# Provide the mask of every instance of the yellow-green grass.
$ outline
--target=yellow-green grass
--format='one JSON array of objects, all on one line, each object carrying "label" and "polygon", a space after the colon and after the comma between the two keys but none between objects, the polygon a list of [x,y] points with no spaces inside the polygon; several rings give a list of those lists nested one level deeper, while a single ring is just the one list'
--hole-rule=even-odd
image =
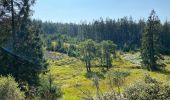
[{"label": "yellow-green grass", "polygon": [[[55,82],[60,86],[63,93],[64,93],[61,99],[62,100],[80,100],[83,98],[80,98],[86,95],[82,92],[89,92],[90,95],[93,96],[96,94],[96,89],[94,85],[92,80],[86,77],[85,78],[86,73],[86,69],[84,63],[77,59],[72,57],[68,57],[67,55],[58,53],[54,53],[54,55],[58,56],[62,56],[62,58],[58,60],[54,60],[50,59],[48,60],[49,64],[49,73],[51,73],[54,78]],[[135,68],[136,65],[132,64],[131,63],[120,58],[121,59],[114,59],[113,62],[113,66],[110,70],[109,72],[111,72],[115,70],[125,71],[130,72],[130,75],[126,77],[124,83],[122,87],[125,87],[131,84],[137,80],[141,79],[145,74],[148,74],[154,78],[155,78],[162,81],[170,81],[168,78],[170,78],[170,65],[169,65],[165,68],[165,72],[150,72],[146,70],[142,69]],[[100,79],[99,83],[100,87],[100,88],[103,93],[110,90],[109,82],[108,78]],[[97,67],[93,67],[92,70],[94,72],[101,72],[102,68]],[[105,77],[106,77],[107,71],[105,75]],[[115,86],[115,90],[117,89]]]}]

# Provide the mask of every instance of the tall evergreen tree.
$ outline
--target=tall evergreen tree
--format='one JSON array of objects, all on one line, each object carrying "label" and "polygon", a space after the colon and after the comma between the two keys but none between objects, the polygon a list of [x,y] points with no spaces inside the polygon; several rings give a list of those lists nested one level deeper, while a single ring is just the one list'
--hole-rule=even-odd
[{"label": "tall evergreen tree", "polygon": [[41,72],[46,70],[46,65],[45,60],[43,57],[43,51],[42,44],[43,46],[40,36],[40,26],[37,24],[33,24],[30,19],[29,17],[31,12],[30,6],[34,4],[35,0],[23,0],[23,7],[25,7],[21,9],[20,15],[22,15],[24,16],[19,18],[20,23],[16,36],[15,50],[16,54],[21,55],[19,56],[29,61],[31,63],[29,64],[19,64],[21,65],[16,64],[15,67],[17,74],[16,72],[16,76],[19,80],[20,79],[27,81],[30,84],[37,84],[38,82],[38,76]]},{"label": "tall evergreen tree", "polygon": [[142,63],[145,68],[146,66],[148,70],[158,70],[160,66],[162,66],[159,62],[162,58],[162,57],[159,52],[160,44],[160,21],[154,10],[153,9],[147,21],[147,24],[145,28],[145,32],[142,35],[142,45],[141,49]]},{"label": "tall evergreen tree", "polygon": [[[46,63],[44,58],[43,57],[43,53],[42,42],[40,36],[40,26],[37,24],[33,24],[30,18],[31,13],[31,9],[30,7],[34,4],[35,0],[11,0],[10,4],[9,2],[9,7],[10,7],[12,11],[12,4],[13,4],[13,10],[16,11],[14,9],[18,9],[17,10],[17,12],[13,12],[14,13],[13,18],[10,15],[10,19],[14,19],[11,22],[12,25],[11,26],[10,31],[11,29],[13,35],[12,36],[14,40],[12,41],[13,43],[13,48],[11,51],[11,47],[7,47],[5,52],[7,52],[7,55],[4,55],[0,60],[1,65],[3,65],[3,69],[2,67],[1,69],[6,72],[2,72],[1,70],[1,74],[7,75],[5,74],[11,74],[15,77],[17,81],[25,81],[29,83],[30,85],[34,85],[38,84],[38,77],[40,73],[46,70]],[[13,31],[13,28],[15,28],[15,31]],[[16,25],[15,26],[15,27],[12,26]]]},{"label": "tall evergreen tree", "polygon": [[18,55],[24,59],[26,59],[28,63],[29,60],[29,63],[25,64],[24,63],[19,65],[18,66],[18,62],[15,66],[15,69],[13,69],[17,72],[16,74],[16,78],[17,76],[19,80],[20,79],[26,81],[31,85],[37,84],[39,81],[39,74],[42,72],[46,71],[46,63],[43,54],[42,42],[40,36],[39,26],[30,24],[29,25],[24,31],[21,31],[23,37],[21,37],[19,38],[20,42],[16,42],[18,43],[16,47],[16,51]]}]

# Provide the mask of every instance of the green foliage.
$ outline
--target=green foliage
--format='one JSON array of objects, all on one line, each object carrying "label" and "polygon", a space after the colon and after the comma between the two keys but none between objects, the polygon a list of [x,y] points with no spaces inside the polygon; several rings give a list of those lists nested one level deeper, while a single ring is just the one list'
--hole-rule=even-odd
[{"label": "green foliage", "polygon": [[90,71],[92,72],[86,72],[84,76],[87,78],[91,79],[91,77],[92,79],[95,74],[99,79],[104,79],[105,78],[104,73],[100,72],[94,72]]},{"label": "green foliage", "polygon": [[130,75],[130,72],[126,71],[122,71],[116,70],[112,72],[109,72],[107,77],[109,81],[110,88],[112,89],[112,92],[116,92],[113,90],[113,86],[116,85],[118,89],[118,93],[115,93],[115,95],[118,95],[121,99],[121,86],[122,86],[124,82],[126,77]]},{"label": "green foliage", "polygon": [[[6,31],[4,33],[10,34],[10,36],[5,40],[7,40],[3,46],[5,47],[5,50],[0,53],[2,53],[2,57],[0,57],[1,69],[1,74],[6,75],[11,74],[18,82],[21,81],[28,82],[29,85],[37,85],[39,80],[38,81],[38,77],[40,73],[46,70],[46,63],[44,58],[43,57],[43,53],[42,42],[39,35],[40,35],[40,27],[38,24],[34,24],[32,23],[30,18],[29,18],[31,11],[31,7],[35,2],[35,0],[4,0],[2,1],[6,1],[4,5],[6,5],[8,9],[3,9],[5,10],[5,14],[9,15],[6,19],[7,20],[2,20],[2,23],[5,23],[7,27],[4,29],[2,29]],[[9,25],[7,23],[9,20]],[[1,5],[0,5],[1,8],[3,6]],[[4,31],[0,31],[0,33],[2,32]],[[12,22],[10,22],[11,21],[12,18]]]},{"label": "green foliage", "polygon": [[157,61],[159,61],[163,59],[162,56],[161,57],[159,50],[160,52],[160,37],[159,39],[160,35],[160,21],[154,10],[153,10],[150,15],[147,22],[147,27],[146,25],[145,31],[142,35],[142,42],[141,53],[143,66],[147,68],[149,70],[158,70],[159,68],[165,66]]},{"label": "green foliage", "polygon": [[54,80],[52,76],[51,75],[50,73],[47,78],[43,77],[41,78],[40,85],[38,90],[38,94],[39,94],[41,100],[58,100],[58,97],[59,99],[62,95],[61,89],[57,86],[58,85],[54,83]]},{"label": "green foliage", "polygon": [[12,35],[10,34],[10,30],[11,26],[10,25],[10,21],[7,19],[3,19],[3,21],[0,21],[0,46],[1,46],[5,43],[8,38],[8,36]]},{"label": "green foliage", "polygon": [[[38,89],[40,99],[56,99],[62,95],[60,88],[56,87],[58,86],[53,80],[51,74],[47,77],[41,77],[45,79],[40,80],[40,84],[39,84],[39,73],[46,71],[46,62],[43,56],[43,43],[40,37],[41,30],[46,34],[53,34],[50,36],[45,34],[44,37],[48,36],[48,40],[45,40],[47,50],[56,51],[63,53],[67,53],[67,55],[75,57],[79,56],[85,63],[87,70],[87,74],[82,68],[83,64],[75,58],[69,59],[71,58],[64,59],[63,60],[64,56],[60,57],[51,57],[49,62],[54,70],[51,70],[55,76],[57,76],[61,82],[63,90],[70,95],[76,96],[80,94],[76,91],[75,86],[79,80],[83,85],[77,85],[80,87],[84,88],[88,87],[90,91],[94,91],[94,87],[90,87],[88,78],[92,78],[95,85],[95,89],[97,89],[97,96],[100,100],[100,98],[113,99],[113,93],[107,93],[103,95],[102,92],[103,87],[106,91],[107,86],[104,81],[109,79],[105,79],[104,73],[110,73],[109,80],[111,80],[110,86],[113,87],[114,83],[118,88],[119,93],[118,96],[120,96],[121,90],[120,86],[124,83],[124,79],[130,76],[129,82],[133,79],[131,77],[141,76],[139,73],[144,70],[133,69],[133,76],[127,71],[119,71],[91,72],[92,61],[97,59],[94,58],[99,58],[102,66],[107,67],[107,69],[111,68],[116,45],[114,43],[118,44],[118,49],[122,49],[125,51],[134,50],[140,46],[140,34],[143,30],[144,25],[145,27],[145,22],[141,20],[138,22],[133,21],[132,18],[123,18],[116,21],[111,19],[106,19],[105,22],[102,18],[93,22],[89,24],[84,23],[78,25],[70,23],[72,24],[52,23],[48,22],[42,23],[41,21],[37,23],[42,25],[42,27],[38,26],[36,22],[32,23],[29,18],[30,12],[30,6],[34,4],[35,0],[0,0],[0,7],[5,11],[0,11],[0,44],[5,41],[8,35],[12,30],[14,42],[13,54],[12,55],[7,51],[6,56],[3,51],[0,57],[0,64],[1,62],[0,70],[1,74],[6,75],[10,73],[15,77],[17,81],[21,82],[20,85],[26,81],[31,85],[41,85]],[[163,45],[163,49],[161,51],[166,54],[169,52],[169,26],[166,22],[163,28],[161,39],[159,39],[159,35],[161,26],[160,22],[153,12],[149,18],[147,24],[145,33],[143,34],[142,43],[142,56],[144,65],[149,66],[148,69],[156,70],[161,64],[157,62],[162,57],[159,55],[159,51],[160,46],[158,45],[160,40]],[[150,77],[146,77],[142,86],[136,86],[133,90],[140,94],[140,91],[143,90],[140,96],[135,96],[139,94],[135,94],[134,98],[138,97],[143,99],[143,94],[147,99],[153,98],[160,99],[169,98],[169,86],[159,86],[160,83]],[[17,100],[24,99],[24,95],[20,95],[17,83],[13,85],[14,79],[9,78],[0,80],[0,86],[2,85],[0,92],[3,99],[12,99],[18,97]],[[123,59],[120,58],[117,62],[117,67],[126,68],[123,66],[131,66],[131,63],[124,63]],[[8,13],[12,12],[10,17],[10,13],[5,19],[2,17],[6,12]],[[169,75],[169,71],[161,72],[161,76],[163,74]],[[100,91],[99,84],[99,79],[101,79],[102,87]],[[102,41],[101,44],[97,44],[92,40],[96,40],[98,42]],[[87,40],[82,42],[77,47],[77,43],[83,40]],[[14,7],[11,7],[10,1],[14,3]],[[152,92],[159,94],[157,98]],[[17,92],[14,90],[18,91],[13,98],[13,93]],[[14,11],[12,11],[8,8],[14,8]],[[135,88],[143,88],[139,91]],[[11,28],[10,21],[12,19],[12,26]],[[98,70],[98,68],[93,68],[93,70]],[[134,92],[130,90],[130,95]],[[15,15],[18,17],[14,19]],[[162,91],[158,93],[158,90]],[[147,91],[145,94],[145,90]],[[156,86],[158,89],[157,91]]]},{"label": "green foliage", "polygon": [[144,79],[137,82],[131,85],[127,88],[126,88],[124,92],[123,91],[125,98],[127,98],[129,100],[169,100],[170,98],[170,86],[167,82],[167,85],[166,83],[158,82],[158,81],[154,79],[149,76],[145,76],[145,78]]},{"label": "green foliage", "polygon": [[68,56],[73,57],[78,57],[79,53],[78,48],[75,44],[65,44],[64,49],[65,49]]},{"label": "green foliage", "polygon": [[108,76],[113,78],[114,79],[118,79],[122,80],[126,78],[126,77],[130,75],[130,72],[126,71],[114,70],[116,71],[110,71],[108,75]]},{"label": "green foliage", "polygon": [[[118,95],[113,92],[107,92],[103,94],[103,96],[99,97],[103,99],[101,100],[122,100],[124,99],[120,99]],[[98,99],[97,98],[97,100],[98,100]],[[100,100],[100,99],[99,98],[99,100]]]},{"label": "green foliage", "polygon": [[0,99],[3,100],[24,100],[25,97],[23,91],[22,93],[18,87],[18,83],[15,82],[14,78],[10,76],[4,77],[1,76],[0,79]]},{"label": "green foliage", "polygon": [[[132,17],[125,17],[117,20],[108,18],[104,19],[103,18],[97,19],[90,23],[83,22],[78,24],[72,23],[60,23],[44,22],[37,20],[34,22],[40,23],[42,26],[42,31],[47,35],[51,35],[60,34],[76,39],[77,42],[86,40],[87,39],[93,39],[93,40],[101,42],[103,40],[110,40],[114,42],[114,43],[118,45],[118,49],[123,49],[125,44],[126,44],[127,51],[128,50],[134,50],[140,47],[140,38],[141,32],[142,32],[145,25],[145,21],[141,19],[139,22],[132,19]],[[71,42],[70,40],[67,42]]]},{"label": "green foliage", "polygon": [[80,51],[80,56],[83,62],[84,61],[85,62],[87,70],[87,72],[92,70],[90,69],[91,67],[91,62],[95,57],[96,53],[96,49],[95,42],[93,40],[89,39],[90,40],[87,40],[83,42],[82,41],[79,45]]},{"label": "green foliage", "polygon": [[115,57],[115,52],[116,46],[112,41],[108,40],[109,41],[102,41],[101,44],[101,48],[98,49],[102,49],[99,51],[102,53],[99,54],[101,59],[101,65],[107,68],[107,71],[111,66],[112,68],[112,59],[114,55]]},{"label": "green foliage", "polygon": [[54,46],[54,50],[62,53],[63,52],[65,52],[64,47],[64,36],[60,34],[58,35],[57,36],[57,44],[55,48]]},{"label": "green foliage", "polygon": [[160,37],[161,37],[161,41],[162,47],[161,45],[160,52],[163,54],[170,54],[170,44],[169,46],[170,42],[170,23],[166,21],[162,27],[162,31]]},{"label": "green foliage", "polygon": [[[161,72],[154,72],[156,71],[151,72],[144,69],[142,69],[136,68],[136,64],[129,63],[132,61],[129,61],[121,57],[125,54],[124,53],[123,51],[120,55],[121,60],[117,58],[113,60],[113,63],[115,67],[110,68],[109,71],[100,67],[92,67],[92,70],[91,68],[93,74],[87,74],[86,69],[83,67],[85,66],[83,62],[76,58],[67,56],[66,54],[55,52],[50,52],[50,57],[46,58],[48,59],[49,67],[50,72],[54,79],[54,82],[58,84],[56,86],[61,85],[61,89],[63,93],[63,95],[61,99],[66,100],[79,100],[83,99],[80,97],[88,97],[90,98],[95,96],[96,94],[96,89],[93,84],[92,86],[92,82],[91,80],[95,73],[100,80],[99,82],[100,88],[103,93],[103,96],[108,94],[112,95],[112,93],[117,93],[118,98],[119,98],[118,91],[117,83],[113,80],[110,86],[110,80],[107,74],[111,74],[115,72],[115,71],[119,71],[120,73],[124,73],[127,75],[123,75],[121,82],[120,86],[120,90],[121,94],[124,90],[123,88],[132,84],[137,80],[142,78],[143,77],[143,73],[148,73],[154,78],[158,80],[165,81],[169,81],[169,76],[170,74]],[[165,72],[170,70],[170,66],[165,68]],[[111,79],[115,78],[115,75],[111,75]],[[125,55],[130,57],[134,54],[128,54],[130,55]],[[138,59],[138,57],[136,57],[132,60]],[[114,92],[112,90],[111,85],[112,85]],[[166,58],[169,58],[170,58],[168,55]],[[102,78],[103,75],[106,78]],[[140,56],[139,54],[136,55],[136,52],[135,55]],[[120,97],[123,98],[123,96]],[[168,59],[166,60],[169,61]]]},{"label": "green foliage", "polygon": [[[57,39],[57,35],[60,34],[61,34],[67,37],[68,38],[67,43],[73,44],[73,40],[74,42],[74,44],[87,39],[93,39],[93,40],[101,42],[103,40],[110,40],[117,44],[117,49],[125,51],[134,51],[139,49],[141,45],[141,36],[143,32],[145,29],[147,22],[146,22],[142,19],[141,19],[138,21],[133,20],[133,18],[131,17],[123,17],[125,18],[120,18],[117,20],[108,18],[104,19],[103,18],[97,19],[90,23],[83,22],[78,24],[72,23],[59,23],[47,22],[43,22],[40,20],[34,20],[35,23],[37,23],[41,24],[44,37],[46,38],[50,37],[52,41],[56,41]],[[169,46],[169,38],[170,34],[169,30],[170,28],[168,20],[167,22],[166,22],[162,24],[160,22],[160,30],[161,34],[160,38],[162,47],[160,48],[161,53],[165,54],[169,54],[170,53]]]},{"label": "green foliage", "polygon": [[[17,80],[21,80],[26,81],[31,85],[37,85],[39,81],[39,77],[38,77],[40,73],[46,71],[46,62],[44,58],[42,44],[41,38],[38,36],[40,35],[39,26],[35,26],[30,24],[30,26],[25,26],[26,28],[19,33],[18,34],[18,44],[15,46],[16,54],[21,56],[22,58],[26,59],[31,63],[21,64],[16,62],[15,66],[13,70],[14,71],[18,73],[13,73]],[[17,69],[19,68],[20,70]]]}]

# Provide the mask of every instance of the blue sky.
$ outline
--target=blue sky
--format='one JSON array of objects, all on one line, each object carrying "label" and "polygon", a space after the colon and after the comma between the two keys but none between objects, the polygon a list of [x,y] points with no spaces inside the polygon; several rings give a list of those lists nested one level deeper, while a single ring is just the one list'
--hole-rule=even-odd
[{"label": "blue sky", "polygon": [[32,18],[44,20],[43,21],[63,22],[73,22],[78,23],[85,20],[88,21],[88,22],[93,20],[94,19],[98,19],[101,17],[105,18],[108,17],[114,19],[121,18],[125,16],[131,17],[129,16],[131,16],[136,20],[143,18],[147,19],[148,16],[152,9],[154,9],[161,20],[161,21],[165,21],[166,20],[170,21],[170,0],[37,0],[37,1],[33,8],[32,9],[34,10],[34,14]]}]

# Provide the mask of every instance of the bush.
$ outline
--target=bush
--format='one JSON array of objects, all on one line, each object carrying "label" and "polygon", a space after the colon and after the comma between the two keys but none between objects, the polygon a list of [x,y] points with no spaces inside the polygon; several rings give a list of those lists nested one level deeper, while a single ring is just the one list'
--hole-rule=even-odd
[{"label": "bush", "polygon": [[18,87],[18,83],[15,82],[14,78],[10,76],[6,77],[2,77],[1,75],[0,80],[0,100],[24,100],[25,97],[23,91],[22,93]]},{"label": "bush", "polygon": [[39,88],[39,92],[40,100],[56,100],[63,95],[62,94],[62,93],[59,87],[57,87],[57,84],[54,84],[53,79],[51,75],[48,75],[48,78],[42,77],[41,82],[40,81],[41,86]]},{"label": "bush", "polygon": [[100,79],[104,79],[105,77],[103,73],[101,72],[91,72],[93,71],[85,73],[84,77],[85,75],[85,77],[90,79],[93,78],[94,74],[95,75]]},{"label": "bush", "polygon": [[117,86],[120,86],[124,84],[124,81],[126,77],[130,75],[130,72],[129,71],[125,71],[113,70],[115,71],[110,71],[107,75],[108,80],[113,82],[110,83],[111,86],[111,83]]},{"label": "bush", "polygon": [[159,82],[157,80],[153,79],[149,76],[145,76],[145,78],[144,79],[139,81],[134,84],[133,84],[126,89],[125,90],[123,94],[124,94],[125,98],[127,98],[129,100],[170,100],[170,85],[165,83]]},{"label": "bush", "polygon": [[107,92],[105,93],[101,96],[100,97],[96,97],[95,100],[124,100],[124,98],[122,97],[120,97],[120,95],[113,92]]}]

